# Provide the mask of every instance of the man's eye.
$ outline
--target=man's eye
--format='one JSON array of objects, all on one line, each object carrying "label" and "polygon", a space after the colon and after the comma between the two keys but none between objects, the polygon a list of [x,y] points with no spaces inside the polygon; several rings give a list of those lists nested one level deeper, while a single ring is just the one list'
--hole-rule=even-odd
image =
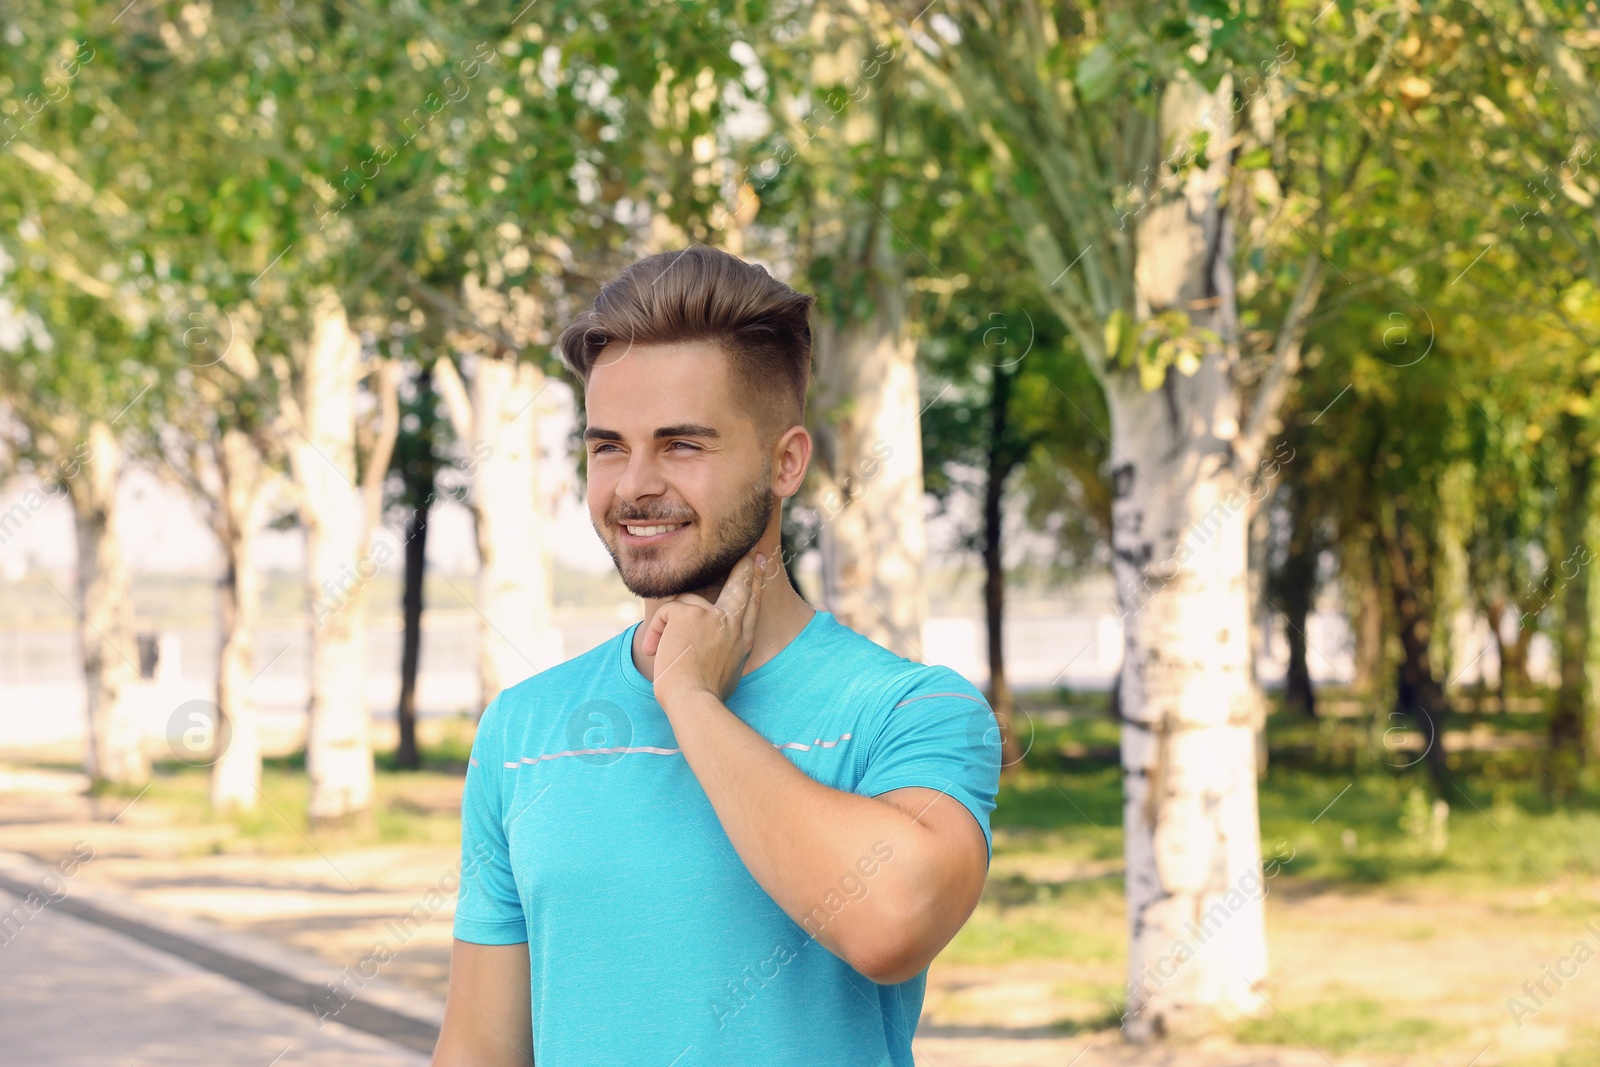
[{"label": "man's eye", "polygon": [[696,451],[700,450],[699,446],[686,441],[673,442],[673,447],[682,445]]},{"label": "man's eye", "polygon": [[593,450],[593,454],[598,454],[606,449],[615,447],[616,446],[602,443],[596,446]]}]

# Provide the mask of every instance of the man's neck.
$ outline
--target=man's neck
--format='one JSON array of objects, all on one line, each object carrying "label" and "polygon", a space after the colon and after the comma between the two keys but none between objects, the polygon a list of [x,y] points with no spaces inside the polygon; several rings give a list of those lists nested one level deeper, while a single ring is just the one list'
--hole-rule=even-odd
[{"label": "man's neck", "polygon": [[[772,579],[762,593],[753,646],[742,673],[749,674],[773,658],[799,634],[817,613],[794,589],[785,575],[779,575]],[[652,598],[644,600],[644,620],[635,632],[631,652],[635,666],[647,680],[654,680],[654,656],[644,656],[641,650],[642,640],[656,611],[669,600]],[[720,590],[704,591],[699,594],[714,602]]]}]

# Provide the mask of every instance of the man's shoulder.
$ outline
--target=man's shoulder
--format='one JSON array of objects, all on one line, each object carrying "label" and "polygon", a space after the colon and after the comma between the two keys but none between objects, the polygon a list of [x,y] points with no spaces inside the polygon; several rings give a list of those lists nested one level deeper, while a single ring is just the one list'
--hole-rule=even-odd
[{"label": "man's shoulder", "polygon": [[502,714],[512,715],[532,709],[553,696],[569,697],[612,666],[612,661],[618,654],[616,646],[627,631],[623,631],[583,653],[551,666],[502,690],[497,699],[502,708]]},{"label": "man's shoulder", "polygon": [[983,701],[982,693],[959,672],[943,664],[929,664],[908,658],[878,643],[836,619],[836,624],[828,642],[819,651],[819,656],[832,666],[847,667],[847,674],[861,680],[880,683],[882,697],[893,704],[924,695],[954,694]]}]

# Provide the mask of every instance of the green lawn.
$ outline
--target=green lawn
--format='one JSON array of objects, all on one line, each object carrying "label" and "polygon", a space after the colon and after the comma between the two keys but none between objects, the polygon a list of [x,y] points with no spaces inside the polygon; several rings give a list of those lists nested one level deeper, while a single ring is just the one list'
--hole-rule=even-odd
[{"label": "green lawn", "polygon": [[[448,803],[463,776],[471,746],[473,724],[466,716],[430,723],[430,732],[439,735],[433,744],[418,746],[422,767],[416,771],[398,771],[393,752],[377,753],[375,779],[376,803],[370,819],[351,826],[310,828],[307,816],[309,784],[305,774],[305,752],[264,760],[261,787],[263,801],[253,812],[212,813],[208,803],[209,769],[168,760],[155,764],[152,785],[139,802],[160,806],[173,823],[195,830],[189,853],[244,851],[275,855],[309,853],[328,848],[356,848],[399,843],[459,843],[460,815]],[[139,790],[112,787],[101,792],[131,799]]]},{"label": "green lawn", "polygon": [[[1312,892],[1493,894],[1495,912],[1535,933],[1552,921],[1570,924],[1594,917],[1594,900],[1581,888],[1600,875],[1600,791],[1592,769],[1579,799],[1569,806],[1552,805],[1539,791],[1535,750],[1452,753],[1452,779],[1440,793],[1419,760],[1385,748],[1383,734],[1394,722],[1379,716],[1315,722],[1280,712],[1269,719],[1269,770],[1260,788],[1263,857],[1284,859],[1276,888]],[[941,959],[960,964],[1003,964],[1071,960],[1078,976],[1057,992],[1071,1007],[1055,1024],[1066,1033],[1114,1027],[1124,1002],[1127,929],[1120,868],[1123,837],[1117,725],[1106,716],[1103,698],[1063,693],[1032,705],[1067,709],[1023,720],[1021,729],[1032,739],[1022,769],[1004,780],[993,820],[995,857],[985,898]],[[1365,987],[1299,1003],[1278,1001],[1272,1014],[1236,1025],[1233,1036],[1242,1042],[1311,1046],[1332,1054],[1421,1055],[1448,1044],[1460,1028],[1427,1012],[1372,996]],[[1457,715],[1446,728],[1537,737],[1544,728],[1542,714]],[[1429,922],[1411,922],[1384,935],[1422,947],[1458,932]],[[1528,1067],[1559,1067],[1600,1061],[1600,1054],[1583,1059],[1585,1045],[1552,1058],[1529,1061]],[[1441,823],[1435,816],[1435,797],[1449,805]],[[1551,882],[1536,904],[1523,902]]]}]

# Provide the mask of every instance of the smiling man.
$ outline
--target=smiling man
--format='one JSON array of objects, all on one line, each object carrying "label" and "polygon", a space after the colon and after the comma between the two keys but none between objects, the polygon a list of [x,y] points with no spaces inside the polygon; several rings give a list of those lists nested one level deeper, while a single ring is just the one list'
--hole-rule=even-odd
[{"label": "smiling man", "polygon": [[974,910],[987,873],[1001,752],[993,713],[978,690],[953,670],[910,662],[808,605],[787,580],[780,558],[780,507],[802,487],[813,444],[803,424],[811,360],[810,298],[723,251],[697,246],[640,260],[613,280],[560,338],[562,356],[584,385],[589,515],[628,589],[644,600],[644,619],[601,646],[500,692],[481,718],[464,789],[462,863],[446,1015],[433,1062],[439,1067],[538,1063],[539,1067],[908,1067],[929,964]]}]

